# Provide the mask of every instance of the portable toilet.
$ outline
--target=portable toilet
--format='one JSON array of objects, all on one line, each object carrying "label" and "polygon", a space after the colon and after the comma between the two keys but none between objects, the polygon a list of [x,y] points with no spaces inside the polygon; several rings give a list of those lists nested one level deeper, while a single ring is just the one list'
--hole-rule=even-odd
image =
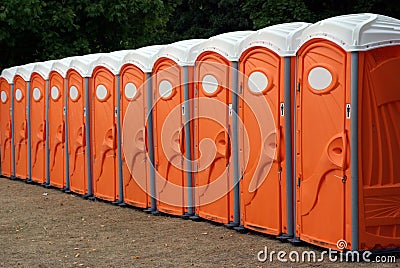
[{"label": "portable toilet", "polygon": [[[238,64],[240,49],[240,43],[254,31],[240,31],[221,34],[210,38],[201,45],[195,65],[196,97],[195,118],[194,159],[198,159],[196,165],[196,192],[195,196],[196,214],[201,217],[209,220],[225,224],[229,227],[237,227],[240,222],[239,210],[240,206],[239,171],[238,166],[239,162],[238,145],[238,96]],[[208,157],[204,156],[209,153],[209,149],[202,149],[201,143],[206,140],[212,141],[215,145],[214,156]]]},{"label": "portable toilet", "polygon": [[14,157],[15,153],[14,148],[14,141],[13,118],[12,114],[13,108],[13,101],[14,81],[14,77],[17,67],[11,67],[2,71],[0,78],[0,95],[1,99],[0,108],[0,136],[1,136],[0,140],[1,156],[0,154],[1,164],[1,175],[7,177],[11,178],[15,177],[15,172]]},{"label": "portable toilet", "polygon": [[248,36],[241,44],[241,54],[239,62],[239,116],[244,128],[239,128],[240,173],[242,177],[240,182],[241,194],[241,222],[245,228],[260,232],[290,238],[294,236],[293,216],[293,130],[294,132],[292,117],[295,77],[295,51],[300,41],[301,32],[310,24],[301,22],[295,22],[276,25],[259,30]]},{"label": "portable toilet", "polygon": [[152,127],[152,117],[148,107],[151,107],[152,97],[151,74],[156,55],[163,46],[161,45],[154,45],[129,51],[124,57],[122,61],[123,66],[120,71],[120,117],[122,125],[122,146],[123,152],[122,159],[123,167],[122,171],[123,177],[123,188],[124,202],[135,207],[145,208],[149,211],[156,211],[156,202],[154,198],[154,189],[155,182],[154,169],[153,165],[154,161],[152,137],[147,136],[151,133],[146,130],[147,126]]},{"label": "portable toilet", "polygon": [[52,64],[49,76],[49,98],[47,110],[50,111],[48,118],[48,139],[49,147],[48,151],[49,157],[49,172],[50,184],[51,186],[69,191],[69,162],[67,158],[68,145],[66,135],[67,131],[66,126],[66,121],[67,117],[66,110],[66,102],[68,99],[66,78],[69,65],[73,57],[65,58],[56,61]]},{"label": "portable toilet", "polygon": [[91,107],[91,135],[93,158],[93,193],[95,197],[113,202],[118,200],[119,204],[123,202],[122,183],[122,158],[120,144],[121,130],[119,109],[120,93],[119,89],[120,69],[123,56],[129,51],[118,51],[102,55],[91,63],[90,71],[91,75],[90,81]]},{"label": "portable toilet", "polygon": [[31,73],[36,63],[32,63],[20,66],[19,66],[16,71],[14,78],[14,108],[13,113],[14,123],[14,127],[15,167],[15,173],[17,178],[29,181],[31,180],[31,149],[30,144],[31,144],[30,121],[30,79]]},{"label": "portable toilet", "polygon": [[90,100],[89,79],[91,75],[90,68],[91,63],[100,57],[102,54],[91,54],[73,58],[68,68],[67,75],[67,81],[68,99],[66,108],[68,116],[66,121],[68,130],[67,134],[69,147],[68,149],[70,190],[80,194],[84,194],[84,197],[93,197],[92,180],[92,155],[91,150],[92,146],[90,138]]},{"label": "portable toilet", "polygon": [[49,75],[51,67],[54,61],[38,62],[33,69],[30,78],[30,93],[31,97],[30,102],[30,106],[31,142],[32,162],[31,166],[32,174],[31,178],[33,182],[49,185],[50,179],[48,169],[49,165],[48,142],[48,125],[49,109],[47,109],[48,105],[49,79]]},{"label": "portable toilet", "polygon": [[389,17],[372,14],[353,14],[330,18],[313,24],[303,32],[301,45],[298,50],[296,109],[296,180],[297,185],[296,234],[301,240],[335,250],[374,250],[400,248],[400,216],[398,209],[400,190],[400,108],[400,77],[397,73],[400,68],[400,21]]},{"label": "portable toilet", "polygon": [[192,186],[193,186],[191,157],[192,137],[191,123],[189,119],[191,115],[189,101],[193,96],[193,72],[194,58],[198,51],[197,47],[205,40],[193,39],[191,40],[186,40],[167,45],[160,50],[157,55],[157,60],[154,64],[153,69],[153,84],[154,98],[152,107],[153,111],[154,156],[156,172],[155,183],[155,195],[158,201],[157,206],[158,211],[169,214],[184,216],[194,216]]}]

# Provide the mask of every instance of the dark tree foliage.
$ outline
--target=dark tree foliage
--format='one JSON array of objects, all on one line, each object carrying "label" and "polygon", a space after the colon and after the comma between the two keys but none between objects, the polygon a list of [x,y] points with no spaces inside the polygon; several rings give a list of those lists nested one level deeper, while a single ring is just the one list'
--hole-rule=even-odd
[{"label": "dark tree foliage", "polygon": [[189,0],[187,1],[181,1],[170,15],[166,28],[166,32],[163,39],[169,42],[173,41],[196,38],[208,38],[214,35],[226,32],[252,29],[252,24],[248,12],[243,10],[243,6],[246,4],[246,0]]},{"label": "dark tree foliage", "polygon": [[132,49],[153,44],[163,44],[185,39],[205,38],[225,32],[241,30],[258,29],[280,23],[298,21],[313,22],[337,15],[366,12],[376,13],[398,18],[400,13],[400,2],[383,0],[207,0],[89,0],[1,0],[0,5],[0,70],[7,67],[35,61],[40,61],[90,53],[106,52],[124,49]]},{"label": "dark tree foliage", "polygon": [[358,13],[363,13],[367,12],[390,16],[395,18],[399,18],[400,2],[396,1],[376,0],[271,0],[267,1],[259,0],[248,0],[243,7],[244,10],[249,13],[255,29],[286,22],[301,21],[313,23],[326,18],[340,15]]},{"label": "dark tree foliage", "polygon": [[160,0],[52,0],[48,1],[38,0],[1,0],[0,5],[0,69],[14,65],[18,65],[30,62],[61,58],[68,56],[99,52],[105,52],[128,48],[134,48],[146,45],[153,40],[159,31],[165,29],[169,14],[173,11]]}]

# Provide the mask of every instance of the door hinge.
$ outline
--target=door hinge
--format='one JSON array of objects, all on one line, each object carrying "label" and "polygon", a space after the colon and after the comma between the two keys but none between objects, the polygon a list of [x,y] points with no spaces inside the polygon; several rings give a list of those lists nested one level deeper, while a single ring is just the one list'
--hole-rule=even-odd
[{"label": "door hinge", "polygon": [[299,176],[297,179],[297,187],[300,187],[301,179]]},{"label": "door hinge", "polygon": [[299,81],[298,83],[297,90],[297,92],[300,92],[301,85]]}]

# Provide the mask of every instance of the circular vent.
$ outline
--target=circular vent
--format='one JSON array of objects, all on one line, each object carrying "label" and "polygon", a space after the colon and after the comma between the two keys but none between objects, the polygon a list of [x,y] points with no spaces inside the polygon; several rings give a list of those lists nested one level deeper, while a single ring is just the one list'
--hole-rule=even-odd
[{"label": "circular vent", "polygon": [[204,76],[202,82],[202,86],[205,92],[209,94],[211,94],[215,92],[218,88],[219,85],[218,82],[217,78],[213,75],[212,75],[209,74]]},{"label": "circular vent", "polygon": [[332,82],[333,78],[331,72],[327,69],[323,67],[316,67],[310,70],[308,77],[308,82],[311,88],[319,91],[324,90],[330,86]]},{"label": "circular vent", "polygon": [[267,88],[268,84],[269,81],[267,76],[263,73],[258,71],[251,73],[248,80],[248,84],[250,91],[255,92],[253,93],[258,93],[262,92]]}]

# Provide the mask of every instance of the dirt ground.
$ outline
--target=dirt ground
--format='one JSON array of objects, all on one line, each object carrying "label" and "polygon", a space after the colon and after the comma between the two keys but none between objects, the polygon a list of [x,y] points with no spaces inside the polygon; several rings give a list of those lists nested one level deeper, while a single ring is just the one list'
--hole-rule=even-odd
[{"label": "dirt ground", "polygon": [[[321,249],[308,246],[294,246],[264,235],[253,233],[242,234],[224,227],[207,222],[195,222],[174,217],[149,215],[140,210],[128,207],[122,208],[106,202],[85,200],[79,196],[63,193],[56,189],[47,189],[37,185],[29,185],[21,181],[13,181],[0,177],[0,267],[200,267],[280,267],[284,266],[323,267],[375,267],[373,263],[331,263],[327,261],[320,263],[283,263],[276,261],[263,263],[257,260],[257,253],[267,246],[269,250],[301,251],[306,250],[314,250],[318,253]],[[381,267],[399,267],[400,260],[395,264],[377,265]]]}]

